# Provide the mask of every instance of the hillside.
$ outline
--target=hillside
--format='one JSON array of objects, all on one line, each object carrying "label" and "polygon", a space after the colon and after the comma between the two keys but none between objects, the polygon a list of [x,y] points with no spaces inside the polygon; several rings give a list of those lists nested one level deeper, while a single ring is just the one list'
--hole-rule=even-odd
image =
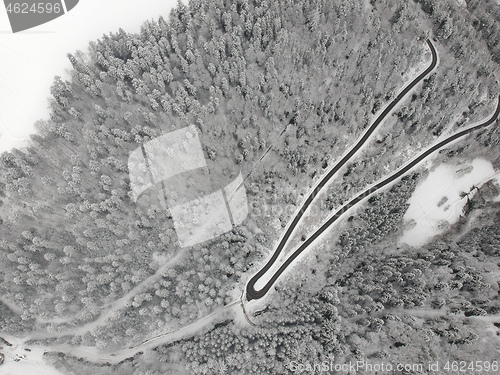
[{"label": "hillside", "polygon": [[[28,148],[0,155],[0,333],[35,339],[35,346],[94,347],[105,352],[124,349],[168,329],[178,329],[233,302],[273,248],[303,196],[334,161],[338,159],[401,88],[427,66],[431,58],[426,39],[433,39],[439,54],[439,66],[399,104],[364,150],[339,174],[298,236],[305,235],[355,193],[388,174],[443,136],[483,120],[493,112],[499,92],[498,7],[494,2],[359,0],[336,2],[325,0],[193,0],[156,20],[145,22],[139,35],[120,30],[90,43],[88,50],[68,54],[73,68],[70,82],[56,77],[51,90],[51,120],[40,122]],[[425,165],[376,196],[322,239],[307,258],[277,284],[264,309],[253,316],[260,327],[242,326],[228,319],[195,336],[163,346],[115,366],[99,366],[64,355],[50,355],[56,366],[64,374],[111,374],[220,373],[255,374],[290,373],[290,361],[345,363],[361,359],[399,363],[464,360],[492,361],[500,348],[499,340],[483,327],[484,320],[491,326],[500,309],[497,280],[500,252],[498,187],[492,182],[479,189],[459,222],[421,248],[398,245],[407,203],[426,169]],[[249,212],[242,224],[219,236],[187,248],[180,247],[171,211],[161,203],[162,186],[152,186],[136,200],[132,194],[129,155],[158,136],[190,126],[196,129],[207,164],[204,189],[214,192],[243,174]],[[435,165],[483,157],[500,169],[499,127],[497,123],[450,146],[431,159]]]}]

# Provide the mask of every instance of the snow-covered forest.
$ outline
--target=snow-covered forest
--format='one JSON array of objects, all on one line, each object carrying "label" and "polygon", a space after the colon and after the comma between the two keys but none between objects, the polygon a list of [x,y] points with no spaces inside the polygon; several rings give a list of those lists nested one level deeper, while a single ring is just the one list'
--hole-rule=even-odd
[{"label": "snow-covered forest", "polygon": [[[90,43],[88,51],[75,51],[67,55],[73,67],[69,82],[56,77],[51,90],[51,119],[39,122],[28,148],[3,153],[0,158],[0,334],[31,338],[34,346],[92,347],[107,353],[129,347],[170,328],[178,329],[232,303],[271,251],[294,211],[275,207],[297,207],[302,195],[360,134],[386,103],[431,60],[425,40],[433,39],[439,54],[439,67],[394,110],[375,137],[330,186],[318,206],[316,220],[321,220],[355,193],[394,170],[445,134],[480,121],[493,113],[500,90],[497,79],[500,60],[500,6],[494,1],[423,0],[406,2],[391,0],[234,0],[191,0],[188,6],[180,2],[171,13],[145,23],[137,35],[120,30]],[[369,201],[325,236],[295,268],[292,276],[281,279],[263,308],[248,312],[259,326],[241,325],[228,316],[197,334],[137,355],[122,363],[108,366],[54,352],[45,356],[63,374],[290,374],[289,361],[345,363],[356,359],[410,363],[437,360],[493,360],[500,347],[493,333],[500,324],[498,291],[500,255],[500,213],[498,184],[491,180],[470,197],[459,221],[421,247],[398,244],[409,199],[426,170],[423,166]],[[171,214],[158,203],[158,187],[148,190],[137,205],[132,198],[127,162],[130,153],[156,136],[192,125],[196,126],[208,165],[222,179],[235,179],[230,164],[243,171],[250,212],[243,224],[216,238],[183,250],[178,244]],[[500,167],[500,131],[497,123],[446,148],[431,160],[435,164],[484,158],[498,171]],[[309,218],[294,244],[318,223]]]}]

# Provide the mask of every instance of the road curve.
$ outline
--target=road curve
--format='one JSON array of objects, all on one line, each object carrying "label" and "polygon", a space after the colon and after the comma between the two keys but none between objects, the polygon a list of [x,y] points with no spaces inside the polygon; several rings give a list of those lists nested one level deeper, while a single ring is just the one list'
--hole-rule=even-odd
[{"label": "road curve", "polygon": [[334,176],[339,169],[343,167],[364,144],[385,118],[410,90],[411,90],[431,72],[437,66],[437,54],[435,48],[430,40],[426,40],[431,51],[432,57],[432,61],[428,68],[424,71],[402,90],[383,111],[366,131],[356,144],[351,149],[323,178],[320,182],[309,195],[296,215],[278,245],[272,256],[262,269],[255,275],[251,278],[246,287],[246,296],[248,301],[261,298],[266,294],[272,284],[268,286],[268,284],[260,290],[255,290],[255,284],[272,266],[278,258],[280,254],[298,223],[314,199],[327,182]]},{"label": "road curve", "polygon": [[250,297],[254,299],[263,297],[269,290],[279,277],[294,260],[317,238],[336,221],[348,210],[367,197],[389,184],[403,175],[423,160],[432,153],[459,138],[479,129],[490,125],[497,119],[500,114],[500,97],[499,95],[496,111],[488,120],[480,124],[461,131],[449,137],[433,146],[418,156],[406,165],[398,170],[390,176],[362,192],[343,206],[333,215],[299,247],[287,259],[273,275],[265,286]]}]

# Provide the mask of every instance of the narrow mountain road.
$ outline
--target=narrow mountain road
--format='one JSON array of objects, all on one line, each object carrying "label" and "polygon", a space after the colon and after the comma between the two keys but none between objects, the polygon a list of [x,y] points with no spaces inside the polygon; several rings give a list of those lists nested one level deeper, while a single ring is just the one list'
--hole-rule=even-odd
[{"label": "narrow mountain road", "polygon": [[[185,251],[181,250],[164,264],[154,273],[135,286],[125,294],[117,299],[100,307],[101,313],[96,319],[86,323],[78,324],[78,314],[74,316],[68,317],[49,319],[37,319],[37,322],[44,324],[56,324],[60,325],[65,324],[67,328],[60,329],[56,332],[52,332],[53,336],[61,337],[68,334],[81,335],[91,331],[97,327],[105,324],[116,314],[127,307],[127,303],[133,299],[138,294],[147,292],[153,286],[155,282],[158,282],[167,270],[178,264],[185,255]],[[33,335],[34,339],[38,337],[42,338],[47,336],[45,332],[39,332],[39,336]]]},{"label": "narrow mountain road", "polygon": [[[371,186],[345,204],[337,211],[295,250],[286,260],[272,276],[263,288],[250,295],[250,300],[253,299],[261,298],[265,295],[280,276],[304,250],[308,248],[311,244],[345,213],[351,208],[369,196],[390,184],[402,176],[430,155],[441,148],[454,141],[472,132],[493,124],[497,119],[500,114],[500,97],[499,95],[497,106],[493,115],[487,120],[477,125],[472,126],[458,132],[429,148],[407,163],[389,176]],[[248,288],[247,290],[247,300],[248,298]]]},{"label": "narrow mountain road", "polygon": [[261,298],[264,296],[272,285],[268,283],[260,290],[255,290],[255,285],[260,278],[273,266],[305,212],[324,186],[357,152],[366,142],[387,116],[402,99],[437,66],[438,58],[435,48],[431,41],[427,39],[427,43],[431,51],[432,57],[432,61],[428,67],[402,90],[377,117],[370,127],[366,129],[360,138],[322,179],[312,191],[302,205],[291,223],[286,230],[272,256],[264,266],[256,275],[251,278],[246,287],[246,296],[248,301]]},{"label": "narrow mountain road", "polygon": [[117,364],[140,353],[158,346],[191,337],[216,324],[232,319],[241,304],[241,300],[238,299],[225,306],[220,308],[205,316],[185,326],[169,330],[127,348],[112,352],[93,347],[81,346],[72,346],[69,344],[63,344],[41,345],[28,342],[34,339],[33,337],[25,337],[21,339],[0,333],[0,337],[2,337],[13,346],[9,349],[13,352],[17,352],[21,355],[26,355],[26,347],[31,351],[41,351],[45,353],[61,353],[83,359],[93,363],[106,364]]}]

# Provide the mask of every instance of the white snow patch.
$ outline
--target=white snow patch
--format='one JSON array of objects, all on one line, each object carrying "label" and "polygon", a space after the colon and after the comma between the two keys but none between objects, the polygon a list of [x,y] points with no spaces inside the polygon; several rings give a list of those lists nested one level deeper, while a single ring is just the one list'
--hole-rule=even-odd
[{"label": "white snow patch", "polygon": [[2,350],[5,355],[5,363],[0,366],[0,373],[4,375],[65,375],[60,372],[46,363],[43,358],[43,354],[44,350],[40,348],[34,348],[29,352],[20,347],[13,349],[6,347]]},{"label": "white snow patch", "polygon": [[176,0],[104,0],[86,0],[80,1],[77,6],[65,15],[47,23],[25,31],[13,34],[10,27],[7,11],[0,11],[0,131],[0,152],[7,151],[14,147],[19,148],[27,146],[30,133],[34,133],[34,124],[38,119],[49,119],[49,104],[50,90],[55,74],[68,80],[71,66],[66,56],[68,52],[73,53],[77,50],[85,51],[90,40],[95,40],[110,32],[118,32],[119,28],[135,33],[139,32],[144,21],[158,18],[161,14],[168,22],[170,10],[177,4]]},{"label": "white snow patch", "polygon": [[479,187],[490,179],[496,174],[492,165],[489,161],[482,159],[476,159],[471,162],[454,165],[442,164],[432,171],[424,181],[420,183],[409,201],[410,206],[405,214],[404,219],[407,227],[400,241],[415,247],[422,246],[432,237],[442,232],[458,220],[467,201],[467,197],[461,198],[461,193],[469,193],[471,197],[477,190],[470,191],[474,186]]}]

